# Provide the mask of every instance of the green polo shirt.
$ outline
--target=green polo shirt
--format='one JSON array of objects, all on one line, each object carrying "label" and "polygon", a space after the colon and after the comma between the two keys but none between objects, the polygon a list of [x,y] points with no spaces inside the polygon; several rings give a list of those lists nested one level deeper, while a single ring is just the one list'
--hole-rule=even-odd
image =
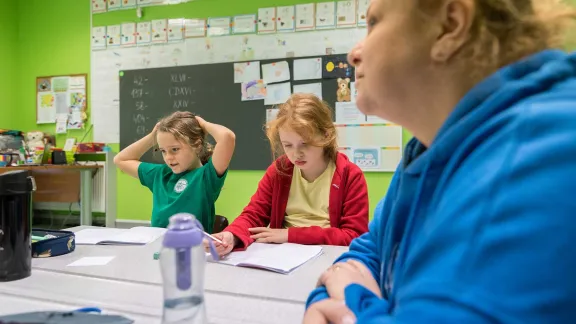
[{"label": "green polo shirt", "polygon": [[156,164],[143,162],[139,165],[138,174],[141,184],[149,188],[153,194],[153,208],[151,222],[152,227],[167,227],[171,216],[175,214],[184,212],[192,214],[200,221],[206,232],[212,233],[214,224],[215,212],[215,202],[219,196],[227,174],[227,170],[222,176],[218,176],[210,158],[206,164],[199,168],[178,174],[173,173],[169,166],[165,164]]}]

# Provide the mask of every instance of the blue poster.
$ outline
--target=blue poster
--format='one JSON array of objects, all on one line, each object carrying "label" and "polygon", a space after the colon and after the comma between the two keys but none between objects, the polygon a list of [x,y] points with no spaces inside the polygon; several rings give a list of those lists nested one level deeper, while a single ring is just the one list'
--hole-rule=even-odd
[{"label": "blue poster", "polygon": [[354,148],[352,154],[353,158],[353,162],[357,165],[362,169],[380,169],[380,156],[381,148]]}]

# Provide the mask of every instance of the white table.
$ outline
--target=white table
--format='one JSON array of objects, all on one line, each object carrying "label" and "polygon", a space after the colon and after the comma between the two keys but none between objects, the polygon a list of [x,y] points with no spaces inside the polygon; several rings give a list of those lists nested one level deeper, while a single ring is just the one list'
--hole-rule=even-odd
[{"label": "white table", "polygon": [[[153,254],[160,250],[161,239],[145,246],[77,245],[75,252],[61,256],[49,258],[34,258],[32,264],[33,268],[32,277],[22,280],[9,283],[0,283],[0,314],[6,314],[3,305],[12,305],[9,312],[34,309],[54,309],[53,304],[63,304],[69,308],[96,306],[113,313],[124,314],[140,323],[157,323],[161,317],[162,305],[162,281],[158,260],[153,260]],[[324,253],[287,275],[262,270],[246,268],[214,263],[207,263],[205,285],[208,315],[211,323],[299,323],[304,312],[304,303],[310,292],[314,287],[319,276],[336,258],[348,249],[347,247],[324,246]],[[71,263],[86,256],[116,256],[113,260],[105,266],[83,267],[66,267]],[[31,299],[36,301],[35,305],[25,303],[23,299]],[[90,227],[81,226],[70,229],[74,231]]]}]

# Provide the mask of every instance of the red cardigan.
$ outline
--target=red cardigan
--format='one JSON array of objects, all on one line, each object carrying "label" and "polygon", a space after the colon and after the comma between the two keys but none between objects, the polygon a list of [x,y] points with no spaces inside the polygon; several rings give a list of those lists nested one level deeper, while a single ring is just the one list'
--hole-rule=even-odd
[{"label": "red cardigan", "polygon": [[[366,181],[362,172],[359,167],[351,162],[345,154],[338,153],[336,161],[336,167],[331,186],[329,200],[329,208],[330,228],[315,226],[298,228],[292,227],[288,229],[288,242],[294,243],[316,245],[349,245],[353,239],[368,231],[369,204]],[[249,228],[258,227],[283,228],[286,207],[288,200],[294,165],[284,156],[280,156],[267,170],[250,202],[238,217],[224,230],[233,233],[241,242],[236,246],[236,250],[246,249],[254,241],[250,236]]]}]

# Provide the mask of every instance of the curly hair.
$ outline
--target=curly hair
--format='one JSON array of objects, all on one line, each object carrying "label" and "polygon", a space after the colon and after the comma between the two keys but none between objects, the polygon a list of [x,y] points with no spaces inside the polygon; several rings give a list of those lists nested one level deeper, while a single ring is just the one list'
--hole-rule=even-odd
[{"label": "curly hair", "polygon": [[[557,48],[563,48],[566,43],[565,37],[569,26],[576,18],[576,9],[560,0],[475,0],[476,11],[470,32],[471,36],[467,43],[457,56],[460,61],[473,63],[476,71],[493,71],[530,55],[546,49]],[[441,7],[445,0],[417,0],[420,16],[426,19]]]},{"label": "curly hair", "polygon": [[162,132],[170,133],[178,140],[191,146],[197,153],[202,164],[206,164],[213,153],[213,148],[211,144],[206,141],[206,133],[199,124],[193,113],[186,111],[178,111],[162,119],[158,123],[157,131]]}]

